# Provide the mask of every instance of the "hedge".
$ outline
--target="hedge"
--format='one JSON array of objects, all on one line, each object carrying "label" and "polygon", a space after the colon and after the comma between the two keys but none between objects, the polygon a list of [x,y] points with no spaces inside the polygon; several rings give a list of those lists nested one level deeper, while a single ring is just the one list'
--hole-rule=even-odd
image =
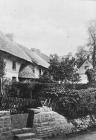
[{"label": "hedge", "polygon": [[[35,95],[38,95],[39,98],[45,100],[47,99],[47,105],[51,106],[54,111],[56,111],[61,114],[65,116],[70,119],[76,118],[88,115],[88,114],[92,114],[96,113],[96,88],[92,88],[82,89],[78,90],[70,89],[65,90],[65,86],[62,84],[58,85],[60,84],[43,84],[43,86],[41,86],[34,91]],[[50,99],[50,104],[49,102]]]}]

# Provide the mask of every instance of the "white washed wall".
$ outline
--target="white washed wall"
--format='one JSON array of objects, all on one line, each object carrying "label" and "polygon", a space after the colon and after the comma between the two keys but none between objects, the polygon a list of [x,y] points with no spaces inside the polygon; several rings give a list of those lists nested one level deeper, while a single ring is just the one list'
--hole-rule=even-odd
[{"label": "white washed wall", "polygon": [[21,64],[20,62],[16,62],[16,70],[13,70],[12,67],[12,62],[14,62],[10,59],[8,59],[4,58],[5,64],[6,64],[5,67],[5,77],[6,77],[12,80],[12,77],[16,77],[17,82],[18,80],[18,75]]},{"label": "white washed wall", "polygon": [[[80,74],[85,74],[86,70],[88,69],[89,69],[93,68],[92,64],[86,61],[79,69],[78,72]],[[85,66],[88,66],[88,68],[86,69],[85,70]]]},{"label": "white washed wall", "polygon": [[35,78],[39,78],[40,74],[39,73],[39,68],[35,66]]},{"label": "white washed wall", "polygon": [[[86,62],[84,63],[83,64],[79,69],[78,72],[80,76],[80,80],[81,79],[79,83],[87,83],[88,82],[87,75],[85,73],[87,69],[92,69],[93,68],[92,64],[88,61],[84,61]],[[84,67],[88,66],[87,67],[87,68]]]}]

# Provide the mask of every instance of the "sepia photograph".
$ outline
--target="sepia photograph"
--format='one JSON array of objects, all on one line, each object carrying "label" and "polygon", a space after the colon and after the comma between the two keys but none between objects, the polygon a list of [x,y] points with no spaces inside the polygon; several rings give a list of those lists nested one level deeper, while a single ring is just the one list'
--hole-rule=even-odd
[{"label": "sepia photograph", "polygon": [[0,140],[96,140],[96,0],[0,0]]}]

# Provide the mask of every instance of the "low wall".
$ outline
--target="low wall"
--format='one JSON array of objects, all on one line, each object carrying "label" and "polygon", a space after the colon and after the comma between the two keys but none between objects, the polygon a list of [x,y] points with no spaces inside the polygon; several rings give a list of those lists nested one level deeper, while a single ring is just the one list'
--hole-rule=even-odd
[{"label": "low wall", "polygon": [[0,111],[0,137],[1,139],[0,140],[8,140],[6,139],[10,140],[9,139],[11,140],[12,139],[11,132],[11,122],[10,111]]},{"label": "low wall", "polygon": [[28,115],[28,113],[24,113],[26,114],[17,114],[11,115],[11,117],[12,129],[17,128],[18,129],[26,127],[27,123]]},{"label": "low wall", "polygon": [[33,126],[35,129],[36,135],[41,138],[44,137],[49,137],[53,136],[60,135],[63,133],[64,134],[72,133],[74,128],[74,125],[70,122],[68,122],[66,118],[63,116],[53,111],[40,111],[40,112],[34,115],[34,119]]},{"label": "low wall", "polygon": [[47,138],[45,137],[50,137],[60,135],[65,135],[63,136],[67,135],[79,133],[83,131],[85,131],[89,129],[90,128],[95,127],[96,129],[96,115],[87,115],[87,116],[76,119],[71,120],[69,121],[63,116],[53,111],[45,111],[40,110],[37,114],[36,113],[34,117],[34,121],[33,125],[35,129],[35,131],[38,137],[40,138],[44,137]]}]

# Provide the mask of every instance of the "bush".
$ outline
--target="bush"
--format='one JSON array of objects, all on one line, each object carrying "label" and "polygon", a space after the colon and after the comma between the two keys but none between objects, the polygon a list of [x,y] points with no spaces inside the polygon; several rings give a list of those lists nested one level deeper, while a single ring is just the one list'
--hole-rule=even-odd
[{"label": "bush", "polygon": [[96,81],[95,80],[95,70],[93,69],[88,69],[85,74],[87,75],[89,83]]},{"label": "bush", "polygon": [[83,89],[87,89],[89,86],[89,84],[66,84],[65,87],[67,89],[73,89],[73,88],[77,90]]},{"label": "bush", "polygon": [[27,98],[33,98],[32,95],[33,91],[37,86],[38,88],[39,83],[35,81],[31,82],[24,82],[26,83],[20,82],[16,82],[8,84],[5,84],[4,89],[4,94],[2,94],[8,97],[12,97]]},{"label": "bush", "polygon": [[41,105],[39,101],[34,99],[19,98],[13,97],[2,97],[1,103],[0,110],[10,110],[11,115],[12,114],[25,113],[29,112],[28,111],[28,108],[34,108],[39,106],[40,108]]},{"label": "bush", "polygon": [[[96,88],[87,88],[88,85],[86,85],[86,88],[85,87],[85,85],[81,85],[81,87],[85,88],[85,89],[74,90],[72,89],[66,89],[65,91],[65,87],[64,84],[58,84],[54,83],[56,84],[43,84],[43,86],[40,86],[38,93],[38,97],[42,100],[46,100],[46,105],[51,106],[54,111],[56,111],[61,114],[65,116],[70,119],[88,115],[88,114],[92,114],[96,113]],[[78,88],[80,88],[79,86]]]},{"label": "bush", "polygon": [[38,82],[31,82],[23,83],[19,82],[11,83],[8,84],[8,81],[6,85],[5,83],[4,89],[4,93],[3,95],[0,99],[0,103],[1,103],[0,107],[1,111],[3,108],[3,110],[10,109],[12,114],[16,113],[20,113],[28,111],[27,109],[29,108],[41,106],[40,100],[39,100],[37,96],[33,96],[33,91],[35,87],[37,88],[39,84]]},{"label": "bush", "polygon": [[89,114],[93,114],[96,113],[96,89],[85,89],[81,90],[74,90],[68,91],[60,97],[59,95],[58,97],[57,104],[55,110],[61,114],[62,114],[68,118],[77,118],[83,116],[85,116]]}]

